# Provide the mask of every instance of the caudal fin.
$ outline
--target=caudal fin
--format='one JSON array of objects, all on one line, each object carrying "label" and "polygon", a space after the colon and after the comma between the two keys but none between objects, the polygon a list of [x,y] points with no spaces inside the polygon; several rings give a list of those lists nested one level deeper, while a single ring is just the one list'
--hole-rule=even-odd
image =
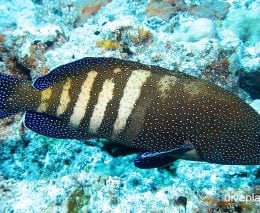
[{"label": "caudal fin", "polygon": [[30,97],[33,97],[33,90],[35,90],[31,85],[30,81],[28,81],[4,74],[0,73],[0,119],[26,110],[30,105]]}]

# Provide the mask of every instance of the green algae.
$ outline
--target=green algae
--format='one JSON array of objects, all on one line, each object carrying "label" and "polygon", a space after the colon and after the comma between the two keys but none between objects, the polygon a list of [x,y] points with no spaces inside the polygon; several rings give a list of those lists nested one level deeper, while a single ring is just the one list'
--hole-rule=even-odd
[{"label": "green algae", "polygon": [[77,188],[76,190],[72,192],[68,199],[67,204],[67,212],[70,213],[77,213],[81,212],[82,208],[88,204],[90,199],[90,197],[89,195],[85,195],[83,190],[81,188]]}]

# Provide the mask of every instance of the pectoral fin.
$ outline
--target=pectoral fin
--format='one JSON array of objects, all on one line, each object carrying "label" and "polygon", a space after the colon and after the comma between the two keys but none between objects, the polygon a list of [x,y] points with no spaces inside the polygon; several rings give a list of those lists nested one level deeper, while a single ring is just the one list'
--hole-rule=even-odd
[{"label": "pectoral fin", "polygon": [[185,153],[190,151],[194,149],[195,148],[191,145],[182,145],[174,149],[168,151],[156,152],[148,152],[142,153],[137,156],[134,161],[135,166],[139,168],[146,169],[152,168],[165,167],[169,165],[174,161],[176,160]]}]

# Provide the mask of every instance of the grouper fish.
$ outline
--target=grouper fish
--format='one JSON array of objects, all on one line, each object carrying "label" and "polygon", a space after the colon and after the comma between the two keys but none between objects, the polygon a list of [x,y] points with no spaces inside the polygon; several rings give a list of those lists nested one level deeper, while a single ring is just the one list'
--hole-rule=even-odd
[{"label": "grouper fish", "polygon": [[94,137],[105,138],[113,142],[141,150],[134,161],[138,168],[150,168],[164,166],[179,158],[220,164],[241,165],[260,165],[260,115],[243,101],[233,94],[211,83],[183,73],[154,66],[145,65],[140,63],[112,58],[96,58],[88,57],[57,67],[44,76],[37,78],[33,83],[8,75],[0,74],[0,119],[21,112],[25,112],[23,124],[28,128],[38,133],[52,138],[85,140]]}]

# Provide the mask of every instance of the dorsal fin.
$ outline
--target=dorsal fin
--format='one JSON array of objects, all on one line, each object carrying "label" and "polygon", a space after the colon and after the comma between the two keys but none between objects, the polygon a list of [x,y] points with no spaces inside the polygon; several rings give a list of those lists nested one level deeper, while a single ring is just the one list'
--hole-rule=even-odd
[{"label": "dorsal fin", "polygon": [[48,87],[52,86],[56,83],[65,79],[71,76],[76,75],[82,72],[87,72],[93,69],[100,71],[106,70],[113,67],[117,67],[121,66],[129,68],[138,69],[149,69],[153,68],[155,71],[156,69],[159,71],[170,72],[165,69],[158,67],[154,66],[152,67],[148,65],[141,64],[138,62],[131,61],[127,61],[115,58],[95,57],[87,57],[64,65],[62,65],[54,69],[47,74],[43,76],[36,79],[33,84],[34,87],[39,90],[47,89]]},{"label": "dorsal fin", "polygon": [[62,65],[52,70],[47,74],[36,79],[33,84],[34,87],[39,90],[47,89],[49,87],[62,80],[65,78],[78,74],[81,72],[85,72],[91,69],[93,69],[97,66],[109,66],[109,64],[113,63],[113,58],[101,58],[91,57],[87,57],[64,65]]}]

